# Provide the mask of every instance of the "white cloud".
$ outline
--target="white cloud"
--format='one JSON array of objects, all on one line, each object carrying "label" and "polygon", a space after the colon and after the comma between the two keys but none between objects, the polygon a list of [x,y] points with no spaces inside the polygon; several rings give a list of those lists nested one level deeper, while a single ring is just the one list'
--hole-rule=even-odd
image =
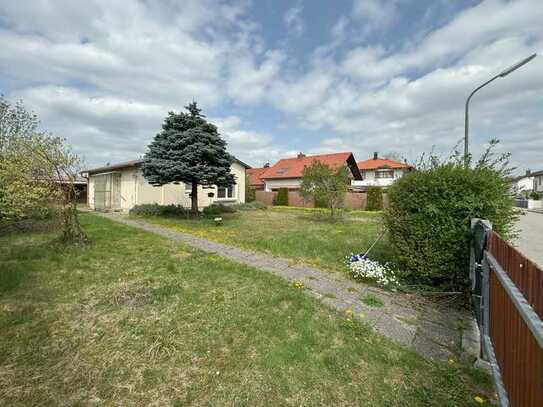
[{"label": "white cloud", "polygon": [[[319,150],[329,150],[333,145],[351,149],[365,157],[371,151],[399,150],[414,158],[435,145],[443,151],[449,151],[463,136],[463,111],[465,100],[470,91],[506,67],[537,50],[543,49],[543,27],[539,23],[543,17],[543,8],[537,6],[537,2],[527,0],[508,3],[500,1],[489,1],[461,12],[446,25],[422,38],[418,43],[407,43],[399,52],[389,53],[380,45],[360,47],[349,50],[344,57],[331,58],[329,53],[317,54],[311,70],[301,75],[284,79],[271,95],[271,102],[275,107],[296,115],[301,122],[312,128],[332,129],[335,134],[320,144]],[[543,71],[543,58],[539,57],[517,72],[492,84],[473,99],[471,131],[474,151],[480,150],[483,141],[495,136],[504,140],[503,146],[511,151],[516,164],[543,166],[543,162],[533,163],[535,150],[543,157],[543,139],[541,132],[541,98],[543,84],[539,73]],[[527,151],[523,144],[513,141],[530,138],[531,152]],[[525,118],[515,126],[508,124],[518,116]]]},{"label": "white cloud", "polygon": [[228,116],[223,118],[212,118],[211,121],[217,126],[219,131],[228,144],[229,151],[236,156],[241,157],[255,166],[261,166],[267,162],[273,162],[285,156],[290,156],[295,153],[282,149],[275,144],[273,138],[270,134],[254,131],[246,130],[242,128],[243,124],[239,116]]},{"label": "white cloud", "polygon": [[[148,2],[93,0],[82,7],[70,1],[26,1],[0,3],[0,70],[12,88],[9,98],[21,97],[39,114],[45,127],[67,138],[94,163],[132,158],[142,153],[169,110],[178,110],[194,97],[206,111],[221,112],[213,115],[233,151],[241,159],[256,165],[292,153],[291,140],[280,141],[273,131],[285,123],[272,124],[269,131],[251,129],[244,119],[254,109],[280,111],[289,123],[304,129],[320,130],[318,137],[304,139],[304,152],[352,150],[363,159],[373,151],[398,151],[414,158],[434,144],[446,152],[463,136],[463,102],[472,89],[502,69],[535,51],[543,51],[543,8],[538,0],[486,0],[451,17],[445,25],[431,31],[421,26],[421,32],[393,43],[367,43],[367,38],[377,37],[401,22],[403,1],[354,1],[351,15],[340,16],[331,29],[330,40],[308,51],[309,57],[289,54],[288,40],[280,46],[267,45],[261,24],[250,17],[248,3],[226,4],[219,0]],[[474,150],[490,137],[500,137],[519,165],[543,169],[543,128],[541,109],[543,58],[542,54],[523,69],[490,85],[473,98],[471,130]],[[281,15],[292,36],[304,33],[301,2]],[[439,13],[435,6],[431,14]]]},{"label": "white cloud", "polygon": [[363,20],[366,26],[365,29],[367,32],[375,30],[383,30],[387,28],[399,18],[398,0],[354,0],[352,14],[356,20]]},{"label": "white cloud", "polygon": [[289,33],[296,36],[300,36],[304,30],[304,22],[302,18],[302,12],[303,10],[301,6],[296,6],[286,11],[283,18],[284,23]]}]

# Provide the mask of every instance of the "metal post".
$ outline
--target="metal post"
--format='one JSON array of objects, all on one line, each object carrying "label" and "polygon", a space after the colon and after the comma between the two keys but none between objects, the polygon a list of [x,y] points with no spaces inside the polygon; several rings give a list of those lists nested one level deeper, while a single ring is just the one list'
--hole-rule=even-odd
[{"label": "metal post", "polygon": [[508,68],[501,72],[472,91],[466,101],[465,110],[465,124],[464,147],[464,163],[466,169],[469,165],[469,103],[472,97],[476,92],[496,79],[502,77],[504,77],[526,64],[537,56],[536,52],[516,64]]}]

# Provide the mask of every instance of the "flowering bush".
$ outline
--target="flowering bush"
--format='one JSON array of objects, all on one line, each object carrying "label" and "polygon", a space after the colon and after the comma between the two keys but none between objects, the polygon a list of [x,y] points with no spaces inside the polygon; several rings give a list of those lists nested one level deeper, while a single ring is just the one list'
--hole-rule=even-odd
[{"label": "flowering bush", "polygon": [[392,269],[386,264],[381,264],[375,261],[365,258],[363,253],[361,254],[352,254],[346,258],[347,260],[351,275],[356,279],[365,279],[373,281],[381,285],[388,286],[396,285],[400,282]]},{"label": "flowering bush", "polygon": [[304,287],[304,286],[303,282],[299,281],[295,281],[294,283],[293,281],[293,287],[299,289],[303,289]]}]

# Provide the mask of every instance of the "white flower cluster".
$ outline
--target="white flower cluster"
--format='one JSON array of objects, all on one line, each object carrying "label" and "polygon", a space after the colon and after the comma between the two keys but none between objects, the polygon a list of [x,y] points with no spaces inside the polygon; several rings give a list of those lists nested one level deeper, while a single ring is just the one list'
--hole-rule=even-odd
[{"label": "white flower cluster", "polygon": [[385,264],[383,265],[375,261],[370,260],[366,258],[361,258],[357,260],[350,262],[349,266],[352,276],[357,279],[368,279],[385,286],[393,285],[397,285],[399,282],[393,271]]}]

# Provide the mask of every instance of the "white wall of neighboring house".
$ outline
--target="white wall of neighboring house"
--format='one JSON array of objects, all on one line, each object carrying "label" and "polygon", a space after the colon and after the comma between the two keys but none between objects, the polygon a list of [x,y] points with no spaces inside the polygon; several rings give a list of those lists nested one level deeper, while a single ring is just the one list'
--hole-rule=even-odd
[{"label": "white wall of neighboring house", "polygon": [[[174,204],[183,206],[187,208],[191,206],[190,190],[187,189],[184,183],[176,184],[169,184],[158,187],[154,187],[146,181],[139,167],[126,167],[110,173],[120,174],[120,198],[118,207],[112,209],[126,212],[136,205],[143,204],[150,204],[154,203],[162,205]],[[236,183],[232,188],[233,197],[218,198],[218,188],[215,186],[208,187],[198,186],[198,204],[199,208],[204,208],[215,202],[219,202],[227,204],[245,202],[245,167],[234,161],[231,167],[231,172],[236,178]],[[97,177],[104,175],[99,174],[93,174],[89,176],[88,189],[88,201],[90,209],[97,209],[94,201],[95,193],[95,185]],[[212,192],[213,198],[207,195]]]},{"label": "white wall of neighboring house", "polygon": [[363,178],[361,181],[357,180],[352,180],[351,183],[352,186],[365,186],[363,187],[372,186],[377,186],[384,187],[389,186],[396,180],[403,176],[406,170],[402,169],[393,169],[393,178],[380,178],[375,175],[380,170],[363,170],[361,171]]},{"label": "white wall of neighboring house", "polygon": [[532,176],[527,176],[529,177],[524,177],[517,180],[515,184],[515,188],[517,193],[524,192],[526,191],[529,192],[534,190],[534,177]]},{"label": "white wall of neighboring house", "polygon": [[301,182],[301,178],[291,178],[289,179],[270,179],[264,180],[265,185],[264,190],[269,192],[275,189],[282,188],[299,189]]}]

